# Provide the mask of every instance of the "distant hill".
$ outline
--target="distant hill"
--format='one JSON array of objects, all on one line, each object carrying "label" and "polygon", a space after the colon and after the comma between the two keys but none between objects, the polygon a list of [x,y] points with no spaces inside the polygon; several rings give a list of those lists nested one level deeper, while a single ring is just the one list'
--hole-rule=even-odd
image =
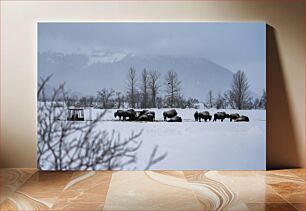
[{"label": "distant hill", "polygon": [[71,91],[80,95],[95,95],[97,90],[104,88],[111,88],[125,93],[126,77],[129,69],[132,65],[139,75],[144,68],[148,70],[158,70],[161,74],[160,82],[163,88],[165,73],[169,70],[173,70],[177,72],[182,84],[183,94],[187,97],[192,97],[204,100],[210,88],[215,94],[229,89],[233,73],[229,70],[215,63],[204,58],[196,57],[180,57],[145,55],[134,55],[128,54],[124,56],[120,55],[120,59],[112,58],[107,61],[100,55],[90,56],[86,54],[71,54],[55,53],[50,51],[38,54],[38,77],[45,77],[53,73],[53,76],[50,85],[54,86],[66,81],[66,87]]}]

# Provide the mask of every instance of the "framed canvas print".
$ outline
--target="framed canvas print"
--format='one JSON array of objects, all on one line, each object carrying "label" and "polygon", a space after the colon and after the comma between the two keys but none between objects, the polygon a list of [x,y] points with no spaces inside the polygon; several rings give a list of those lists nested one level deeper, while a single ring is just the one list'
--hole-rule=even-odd
[{"label": "framed canvas print", "polygon": [[39,22],[38,27],[38,65],[37,110],[38,127],[37,160],[38,168],[42,170],[221,170],[266,170],[266,23],[217,23],[195,22],[158,23],[50,22]]}]

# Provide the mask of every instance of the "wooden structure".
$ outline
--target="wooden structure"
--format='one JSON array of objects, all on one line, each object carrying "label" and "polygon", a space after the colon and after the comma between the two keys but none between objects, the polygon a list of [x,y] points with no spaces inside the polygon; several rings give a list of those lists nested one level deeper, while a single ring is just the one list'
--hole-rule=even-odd
[{"label": "wooden structure", "polygon": [[71,109],[68,109],[68,113],[67,120],[70,121],[83,121],[85,120],[84,115],[84,109],[80,108],[75,108]]}]

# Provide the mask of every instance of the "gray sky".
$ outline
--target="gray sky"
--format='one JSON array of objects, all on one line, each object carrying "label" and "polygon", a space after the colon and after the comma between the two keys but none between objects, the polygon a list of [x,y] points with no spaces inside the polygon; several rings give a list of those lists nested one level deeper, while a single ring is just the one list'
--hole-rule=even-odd
[{"label": "gray sky", "polygon": [[48,51],[66,53],[85,53],[91,55],[92,62],[103,55],[106,60],[114,55],[118,60],[126,54],[170,56],[203,57],[216,63],[234,72],[238,70],[244,70],[248,75],[251,88],[254,92],[260,94],[265,87],[266,79],[266,27],[265,23],[39,23],[38,32],[38,52],[44,52]]}]

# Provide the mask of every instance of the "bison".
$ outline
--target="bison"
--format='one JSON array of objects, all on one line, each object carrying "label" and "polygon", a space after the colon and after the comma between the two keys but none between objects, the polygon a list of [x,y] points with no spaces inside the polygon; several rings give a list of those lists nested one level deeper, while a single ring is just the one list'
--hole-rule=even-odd
[{"label": "bison", "polygon": [[207,120],[211,121],[212,117],[208,111],[203,111],[205,112],[200,112],[198,115],[198,119],[200,123],[202,118],[203,120],[204,118],[205,123]]},{"label": "bison", "polygon": [[147,113],[145,114],[144,114],[137,119],[140,121],[154,121],[155,118],[152,113]]},{"label": "bison", "polygon": [[125,111],[123,110],[118,110],[114,113],[114,117],[117,118],[118,115],[120,121],[123,116],[123,119],[125,119],[124,115],[125,117]]},{"label": "bison", "polygon": [[246,116],[241,115],[240,117],[235,120],[235,122],[249,122],[250,121],[248,117]]},{"label": "bison", "polygon": [[150,111],[148,110],[141,110],[143,111],[139,111],[139,116],[141,116],[147,113],[148,112]]},{"label": "bison", "polygon": [[126,120],[127,116],[129,121],[133,121],[137,119],[136,118],[137,113],[134,109],[130,109],[126,111],[125,110],[124,119],[125,120]]},{"label": "bison", "polygon": [[214,114],[214,118],[213,121],[217,121],[219,119],[223,122],[224,119],[226,118],[230,118],[230,115],[224,112],[218,112]]},{"label": "bison", "polygon": [[195,121],[198,121],[199,117],[199,113],[196,111],[194,114]]},{"label": "bison", "polygon": [[154,122],[155,120],[155,112],[153,111],[149,111],[147,114],[147,115],[152,116]]},{"label": "bison", "polygon": [[171,118],[167,121],[170,122],[182,122],[182,118],[178,116],[175,116]]},{"label": "bison", "polygon": [[154,111],[144,110],[139,112],[140,116],[140,117],[145,114],[149,116],[151,116],[149,117],[154,119],[152,121],[156,120],[155,119],[155,112]]},{"label": "bison", "polygon": [[175,109],[171,109],[171,110],[163,112],[164,121],[166,121],[166,118],[172,118],[176,116],[177,114],[177,113]]},{"label": "bison", "polygon": [[230,114],[230,121],[238,119],[240,116],[238,113],[233,113],[235,114]]}]

